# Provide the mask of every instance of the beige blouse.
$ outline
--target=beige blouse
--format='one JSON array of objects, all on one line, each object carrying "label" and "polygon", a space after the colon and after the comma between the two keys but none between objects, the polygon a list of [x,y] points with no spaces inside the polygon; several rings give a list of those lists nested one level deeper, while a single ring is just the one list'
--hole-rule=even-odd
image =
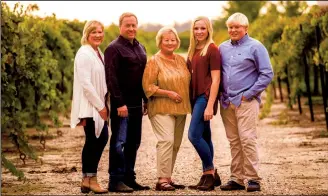
[{"label": "beige blouse", "polygon": [[[186,61],[181,55],[175,54],[174,59],[169,59],[164,56],[158,51],[147,63],[143,76],[143,88],[146,95],[148,99],[148,114],[149,118],[150,118],[157,114],[183,115],[187,114],[191,112],[191,108],[189,96],[190,74],[187,68]],[[182,97],[182,102],[178,103],[168,97],[151,96],[159,89],[174,91]]]}]

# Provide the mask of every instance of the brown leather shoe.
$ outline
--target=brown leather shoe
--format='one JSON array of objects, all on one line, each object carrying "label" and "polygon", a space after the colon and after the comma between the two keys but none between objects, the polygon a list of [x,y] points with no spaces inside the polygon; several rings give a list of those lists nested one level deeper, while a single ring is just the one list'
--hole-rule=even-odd
[{"label": "brown leather shoe", "polygon": [[226,191],[239,190],[244,190],[245,188],[245,186],[239,184],[231,180],[229,181],[225,184],[220,186],[220,188],[222,191]]},{"label": "brown leather shoe", "polygon": [[120,181],[116,181],[118,182],[110,182],[108,187],[108,191],[111,192],[115,192],[130,193],[134,191],[134,189],[129,187],[130,186],[127,186],[124,182]]},{"label": "brown leather shoe", "polygon": [[91,177],[90,177],[89,183],[90,187],[90,190],[94,192],[96,194],[101,194],[109,192],[105,189],[102,188],[102,186],[101,188],[97,181],[97,177],[95,176]]},{"label": "brown leather shoe", "polygon": [[215,169],[214,177],[215,181],[214,182],[214,186],[220,186],[221,184],[221,180],[217,172],[217,169]]},{"label": "brown leather shoe", "polygon": [[200,187],[203,183],[205,179],[205,177],[203,174],[202,177],[201,177],[199,182],[195,185],[191,185],[187,187],[190,189],[196,190],[199,185]]},{"label": "brown leather shoe", "polygon": [[206,174],[202,176],[206,176],[205,177],[203,184],[197,187],[197,190],[208,191],[214,190],[214,186],[215,180],[213,175],[211,174]]},{"label": "brown leather shoe", "polygon": [[81,192],[84,193],[89,193],[90,191],[90,182],[89,184],[90,177],[83,177],[81,184]]},{"label": "brown leather shoe", "polygon": [[250,180],[250,181],[247,182],[246,187],[246,191],[248,192],[257,191],[261,191],[261,188],[259,183],[255,181]]}]

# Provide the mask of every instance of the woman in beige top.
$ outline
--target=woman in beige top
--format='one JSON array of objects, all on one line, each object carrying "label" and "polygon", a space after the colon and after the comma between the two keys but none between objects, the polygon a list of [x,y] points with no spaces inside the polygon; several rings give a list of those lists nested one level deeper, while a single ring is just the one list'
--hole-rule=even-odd
[{"label": "woman in beige top", "polygon": [[185,59],[181,56],[173,52],[180,47],[180,40],[176,31],[173,27],[164,27],[157,32],[156,41],[157,46],[160,50],[149,60],[146,66],[143,77],[143,88],[148,100],[148,115],[158,142],[156,146],[157,150],[157,171],[158,181],[156,185],[156,190],[163,191],[173,191],[176,189],[182,189],[186,186],[175,184],[171,179],[172,173],[179,148],[181,143],[187,114],[191,112],[191,108],[189,98],[189,92],[190,74],[187,68]]}]

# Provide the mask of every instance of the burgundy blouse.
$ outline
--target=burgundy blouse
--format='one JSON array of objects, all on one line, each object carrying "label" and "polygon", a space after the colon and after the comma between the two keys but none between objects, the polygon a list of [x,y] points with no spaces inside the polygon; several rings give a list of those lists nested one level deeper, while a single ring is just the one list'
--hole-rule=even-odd
[{"label": "burgundy blouse", "polygon": [[[213,43],[211,43],[208,48],[207,54],[204,56],[200,56],[201,49],[196,49],[191,62],[188,57],[187,64],[188,68],[191,74],[190,93],[190,97],[192,105],[193,105],[197,97],[205,93],[207,99],[209,98],[210,90],[212,82],[211,73],[212,70],[220,70],[221,68],[221,59],[218,47]],[[219,96],[218,94],[217,99]],[[214,107],[217,107],[217,103],[216,106]],[[213,112],[216,113],[216,111]]]}]

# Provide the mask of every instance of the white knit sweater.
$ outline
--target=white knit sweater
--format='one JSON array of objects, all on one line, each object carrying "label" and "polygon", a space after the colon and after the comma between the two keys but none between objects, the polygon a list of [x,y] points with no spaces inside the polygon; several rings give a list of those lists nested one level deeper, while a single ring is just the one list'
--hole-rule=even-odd
[{"label": "white knit sweater", "polygon": [[[75,56],[74,67],[73,97],[72,103],[71,114],[71,128],[75,128],[78,123],[79,123],[81,118],[92,117],[95,122],[95,134],[97,138],[99,137],[103,128],[104,124],[104,120],[100,117],[99,112],[101,110],[105,107],[105,97],[107,90],[104,65],[97,55],[96,51],[89,45],[82,45]],[[98,47],[98,50],[103,60],[104,59],[103,54]]]}]

